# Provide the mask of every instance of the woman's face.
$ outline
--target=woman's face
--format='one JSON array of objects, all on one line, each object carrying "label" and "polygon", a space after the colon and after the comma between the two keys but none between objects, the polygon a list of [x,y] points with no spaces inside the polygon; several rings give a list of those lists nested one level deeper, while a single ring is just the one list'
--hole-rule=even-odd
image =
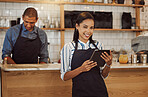
[{"label": "woman's face", "polygon": [[84,20],[79,24],[80,25],[76,24],[76,28],[79,32],[79,40],[80,40],[85,43],[87,42],[92,35],[93,33],[94,25],[94,21],[91,19],[88,19]]}]

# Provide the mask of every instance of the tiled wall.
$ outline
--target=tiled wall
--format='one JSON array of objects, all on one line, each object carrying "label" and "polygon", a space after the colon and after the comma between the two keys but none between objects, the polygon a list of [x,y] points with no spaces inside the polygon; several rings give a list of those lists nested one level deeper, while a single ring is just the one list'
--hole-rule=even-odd
[{"label": "tiled wall", "polygon": [[[38,11],[40,20],[38,21],[37,26],[41,27],[41,22],[46,23],[47,26],[47,28],[52,21],[50,20],[56,21],[56,20],[60,21],[60,9],[59,5],[49,4],[42,4],[24,3],[10,3],[0,2],[0,18],[6,18],[10,20],[15,19],[21,16],[23,12],[26,8],[31,6],[36,8]],[[131,39],[136,37],[136,33],[135,32],[121,31],[94,31],[94,33],[93,38],[104,43],[105,49],[110,49],[114,48],[115,50],[119,50],[122,48],[130,48],[131,44]],[[64,10],[69,10],[92,11],[98,11],[113,12],[113,28],[116,29],[120,29],[121,27],[121,16],[123,12],[131,12],[132,17],[134,18],[135,16],[135,9],[131,7],[127,7],[109,6],[99,6],[81,5],[64,5]],[[49,55],[52,62],[57,62],[60,57],[59,52],[60,54],[60,32],[58,31],[53,30],[49,31],[50,30],[45,30],[45,33],[46,31],[48,38],[49,43],[50,41],[49,51]],[[141,15],[141,27],[144,28],[148,29],[148,22],[147,24],[148,16],[148,8],[144,8],[144,12],[141,12],[140,17]],[[72,41],[73,32],[72,30],[69,30],[65,31],[65,43]],[[4,37],[7,30],[0,30],[0,51],[1,51]],[[147,1],[148,1],[148,0],[144,0]]]}]

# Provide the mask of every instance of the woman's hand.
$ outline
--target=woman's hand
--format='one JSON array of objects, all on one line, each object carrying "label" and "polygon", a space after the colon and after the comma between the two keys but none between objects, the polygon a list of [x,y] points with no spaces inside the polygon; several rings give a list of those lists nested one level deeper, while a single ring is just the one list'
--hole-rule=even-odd
[{"label": "woman's hand", "polygon": [[94,67],[97,66],[97,63],[89,60],[86,60],[80,67],[82,72],[85,72],[90,70]]},{"label": "woman's hand", "polygon": [[104,59],[108,66],[109,64],[109,67],[112,63],[112,54],[110,50],[110,55],[106,52],[102,53],[101,57]]}]

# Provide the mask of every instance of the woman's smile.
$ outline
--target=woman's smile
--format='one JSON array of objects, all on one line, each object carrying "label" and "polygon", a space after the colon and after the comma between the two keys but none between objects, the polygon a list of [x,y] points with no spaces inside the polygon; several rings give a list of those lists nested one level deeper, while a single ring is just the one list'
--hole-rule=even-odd
[{"label": "woman's smile", "polygon": [[79,40],[80,40],[85,43],[87,42],[92,35],[93,33],[94,25],[94,21],[91,19],[88,19],[84,20],[82,23],[78,24],[80,25],[76,24],[76,28],[78,29],[79,33]]},{"label": "woman's smile", "polygon": [[85,37],[89,39],[89,38],[91,35],[87,33],[83,33]]}]

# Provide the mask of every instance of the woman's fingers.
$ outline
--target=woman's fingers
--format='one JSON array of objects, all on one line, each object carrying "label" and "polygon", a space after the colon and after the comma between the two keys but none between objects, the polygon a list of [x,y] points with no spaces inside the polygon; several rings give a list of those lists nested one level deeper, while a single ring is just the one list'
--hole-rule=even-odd
[{"label": "woman's fingers", "polygon": [[110,55],[106,52],[102,53],[101,58],[105,60],[105,62],[109,65],[111,65],[112,61],[112,54],[110,50]]},{"label": "woman's fingers", "polygon": [[92,61],[88,61],[88,60],[84,62],[84,66],[83,64],[85,70],[83,71],[88,71],[92,69],[93,67],[97,66],[97,63]]},{"label": "woman's fingers", "polygon": [[94,62],[88,66],[90,66],[92,68],[94,67],[97,66],[97,62]]}]

